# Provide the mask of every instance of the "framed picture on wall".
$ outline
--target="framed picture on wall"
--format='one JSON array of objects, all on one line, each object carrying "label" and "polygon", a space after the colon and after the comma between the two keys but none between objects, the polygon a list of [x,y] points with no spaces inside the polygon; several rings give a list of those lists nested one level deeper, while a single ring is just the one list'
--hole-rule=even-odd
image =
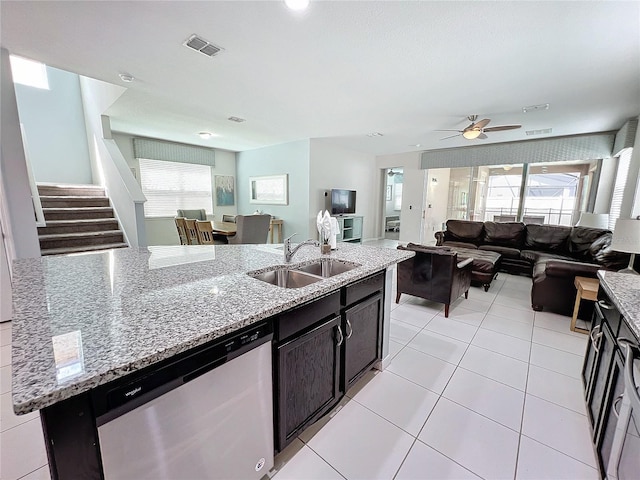
[{"label": "framed picture on wall", "polygon": [[392,199],[392,185],[387,185],[386,188],[386,201],[391,201]]},{"label": "framed picture on wall", "polygon": [[250,177],[250,203],[255,204],[263,204],[288,205],[288,174],[282,175],[260,176]]},{"label": "framed picture on wall", "polygon": [[235,197],[234,186],[235,182],[233,176],[225,176],[215,175],[215,188],[216,206],[231,206],[235,204]]}]

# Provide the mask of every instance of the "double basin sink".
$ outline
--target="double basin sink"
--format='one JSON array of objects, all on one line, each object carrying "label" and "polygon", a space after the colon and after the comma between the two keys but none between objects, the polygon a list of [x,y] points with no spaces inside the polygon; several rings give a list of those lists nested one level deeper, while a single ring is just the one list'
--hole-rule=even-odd
[{"label": "double basin sink", "polygon": [[251,273],[248,274],[254,278],[273,285],[285,288],[300,288],[339,274],[347,272],[360,266],[359,264],[329,258],[325,258],[313,263],[293,268],[286,268],[276,267],[272,270],[257,274]]}]

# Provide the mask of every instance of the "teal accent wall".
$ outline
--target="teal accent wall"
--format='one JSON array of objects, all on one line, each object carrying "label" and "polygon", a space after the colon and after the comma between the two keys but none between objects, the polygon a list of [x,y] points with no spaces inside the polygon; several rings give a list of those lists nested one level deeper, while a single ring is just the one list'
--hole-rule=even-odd
[{"label": "teal accent wall", "polygon": [[45,90],[19,84],[15,84],[16,97],[20,121],[24,127],[29,158],[35,180],[41,182],[92,184],[92,178],[90,161],[78,75],[47,66],[47,71],[50,90]]},{"label": "teal accent wall", "polygon": [[[310,238],[311,232],[314,239],[316,233],[309,231],[310,214],[309,212],[310,142],[309,139],[236,153],[236,170],[237,174],[236,185],[238,214],[250,214],[258,210],[275,216],[284,221],[283,234],[284,238],[297,232],[294,242],[300,242]],[[287,205],[250,204],[249,178],[253,176],[275,175],[288,174],[289,201]]]}]

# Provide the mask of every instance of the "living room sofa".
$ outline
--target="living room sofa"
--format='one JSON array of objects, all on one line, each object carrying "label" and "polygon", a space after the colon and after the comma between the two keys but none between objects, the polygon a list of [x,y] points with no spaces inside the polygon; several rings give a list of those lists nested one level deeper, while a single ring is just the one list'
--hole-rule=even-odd
[{"label": "living room sofa", "polygon": [[[595,278],[598,270],[618,270],[628,265],[629,255],[611,250],[612,231],[593,228],[530,224],[518,222],[483,222],[449,219],[446,224],[447,230],[435,233],[438,246],[446,246],[454,249],[488,251],[500,254],[499,270],[514,274],[524,274],[532,277],[531,304],[533,309],[537,311],[543,310],[571,316],[575,300],[576,290],[574,283],[575,276]],[[584,302],[578,317],[588,319],[592,310],[588,302]]]}]

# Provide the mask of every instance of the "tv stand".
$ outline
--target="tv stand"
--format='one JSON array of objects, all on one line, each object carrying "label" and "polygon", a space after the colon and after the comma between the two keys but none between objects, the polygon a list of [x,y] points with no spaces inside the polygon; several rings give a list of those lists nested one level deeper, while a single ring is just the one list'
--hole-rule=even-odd
[{"label": "tv stand", "polygon": [[362,239],[362,235],[363,217],[354,215],[344,215],[340,214],[338,215],[334,215],[338,222],[340,233],[337,237],[337,241],[342,242],[346,242],[361,243]]}]

